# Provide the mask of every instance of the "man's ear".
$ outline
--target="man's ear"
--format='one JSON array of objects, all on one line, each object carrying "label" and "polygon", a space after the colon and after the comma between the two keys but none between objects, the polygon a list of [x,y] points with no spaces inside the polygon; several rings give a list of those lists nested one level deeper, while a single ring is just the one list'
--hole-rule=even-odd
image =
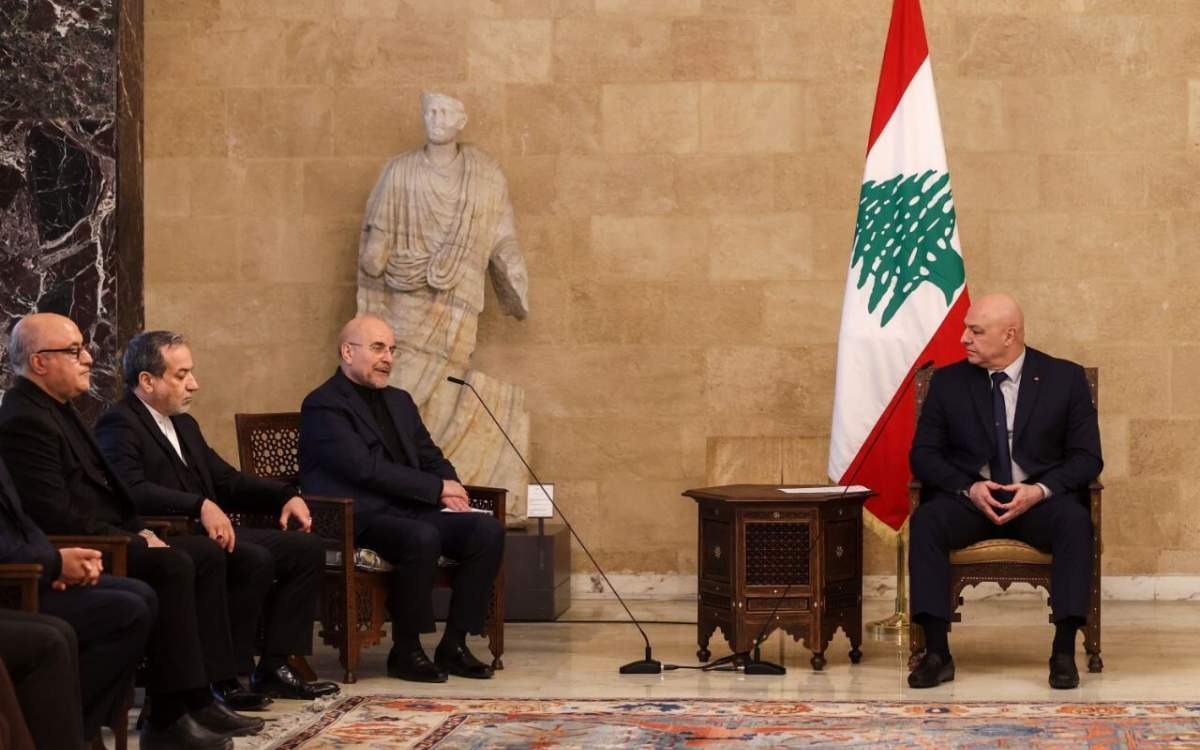
[{"label": "man's ear", "polygon": [[42,355],[34,353],[30,355],[27,361],[27,370],[39,375],[43,375],[46,373],[47,369],[43,361]]},{"label": "man's ear", "polygon": [[143,371],[138,374],[138,383],[139,389],[148,394],[152,389],[152,376],[149,372]]}]

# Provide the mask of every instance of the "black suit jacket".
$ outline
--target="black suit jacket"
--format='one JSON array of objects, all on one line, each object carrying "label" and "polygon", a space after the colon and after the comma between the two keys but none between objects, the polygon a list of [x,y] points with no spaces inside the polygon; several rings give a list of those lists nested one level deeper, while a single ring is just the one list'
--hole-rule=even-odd
[{"label": "black suit jacket", "polygon": [[[1074,497],[1087,504],[1089,483],[1099,476],[1103,466],[1097,412],[1091,400],[1083,367],[1027,347],[1013,424],[1012,458],[1028,475],[1025,483],[1042,483],[1052,492],[1052,498]],[[980,468],[987,465],[995,447],[992,419],[991,384],[987,370],[963,361],[941,368],[933,374],[909,456],[913,475],[924,483],[923,497],[936,490],[958,493],[981,479]]]},{"label": "black suit jacket", "polygon": [[301,486],[306,493],[354,498],[356,516],[367,516],[389,507],[438,507],[444,479],[458,480],[454,468],[431,438],[410,395],[404,390],[391,387],[384,389],[384,399],[400,439],[405,456],[403,461],[393,460],[387,453],[382,435],[369,407],[340,370],[303,400],[299,453]]},{"label": "black suit jacket", "polygon": [[207,443],[196,420],[188,414],[175,415],[170,418],[189,464],[185,465],[155,422],[147,407],[135,395],[126,393],[126,397],[102,416],[96,426],[96,437],[107,459],[129,488],[135,505],[140,513],[148,515],[184,515],[196,517],[203,499],[210,499],[227,511],[239,510],[275,512],[297,492],[284,483],[245,474],[224,461]]},{"label": "black suit jacket", "polygon": [[50,534],[125,534],[133,537],[135,544],[144,542],[135,534],[145,527],[137,513],[127,488],[104,460],[90,432],[83,428],[81,433],[68,424],[60,404],[30,381],[19,377],[0,403],[0,456],[7,464],[17,491],[28,513],[42,530]]},{"label": "black suit jacket", "polygon": [[47,586],[61,575],[61,555],[41,530],[25,512],[4,462],[0,458],[0,563],[40,564],[43,568],[41,582]]}]

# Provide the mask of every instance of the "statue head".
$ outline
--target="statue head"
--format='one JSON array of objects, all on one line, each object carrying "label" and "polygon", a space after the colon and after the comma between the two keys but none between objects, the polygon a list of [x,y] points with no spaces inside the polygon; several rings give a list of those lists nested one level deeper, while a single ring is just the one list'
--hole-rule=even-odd
[{"label": "statue head", "polygon": [[459,133],[465,126],[468,119],[462,102],[450,96],[435,92],[426,92],[421,95],[421,109],[428,142],[435,145],[443,145],[455,142]]}]

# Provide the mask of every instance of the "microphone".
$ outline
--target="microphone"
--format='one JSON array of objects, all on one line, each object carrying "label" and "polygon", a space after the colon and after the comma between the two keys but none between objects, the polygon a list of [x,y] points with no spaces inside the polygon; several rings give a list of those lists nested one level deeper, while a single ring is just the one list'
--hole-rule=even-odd
[{"label": "microphone", "polygon": [[662,672],[662,663],[653,659],[650,641],[646,633],[602,568],[551,496],[503,427],[475,388],[469,382],[449,375],[447,381],[470,389],[510,446],[560,517],[571,534],[583,550],[604,581],[610,588],[641,635],[645,643],[644,659],[631,662],[620,667],[619,672],[623,674],[658,674]]},{"label": "microphone", "polygon": [[[782,594],[777,600],[770,614],[755,639],[751,659],[744,664],[743,672],[748,675],[757,674],[781,675],[786,673],[786,668],[760,659],[760,648],[767,635],[767,630],[775,619],[779,608],[795,582],[789,579]],[[914,368],[906,378],[898,395],[884,415],[880,428],[875,433],[874,437],[863,456],[868,455],[874,448],[898,407],[903,401],[908,389],[915,380],[917,373],[934,365],[934,359],[929,359]],[[841,496],[847,494],[865,460],[854,467],[843,488]]]}]

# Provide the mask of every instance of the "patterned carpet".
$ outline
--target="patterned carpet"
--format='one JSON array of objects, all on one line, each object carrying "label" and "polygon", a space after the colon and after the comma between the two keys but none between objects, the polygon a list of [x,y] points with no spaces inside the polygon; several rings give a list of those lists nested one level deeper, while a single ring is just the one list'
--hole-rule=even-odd
[{"label": "patterned carpet", "polygon": [[633,748],[649,750],[791,748],[970,748],[1028,748],[1032,749],[1089,748],[1146,750],[1200,748],[1200,703],[1106,703],[1100,704],[998,703],[802,702],[709,700],[627,700],[415,699],[392,696],[356,696],[337,701],[268,745],[273,750],[361,749],[436,750],[625,750]]}]

